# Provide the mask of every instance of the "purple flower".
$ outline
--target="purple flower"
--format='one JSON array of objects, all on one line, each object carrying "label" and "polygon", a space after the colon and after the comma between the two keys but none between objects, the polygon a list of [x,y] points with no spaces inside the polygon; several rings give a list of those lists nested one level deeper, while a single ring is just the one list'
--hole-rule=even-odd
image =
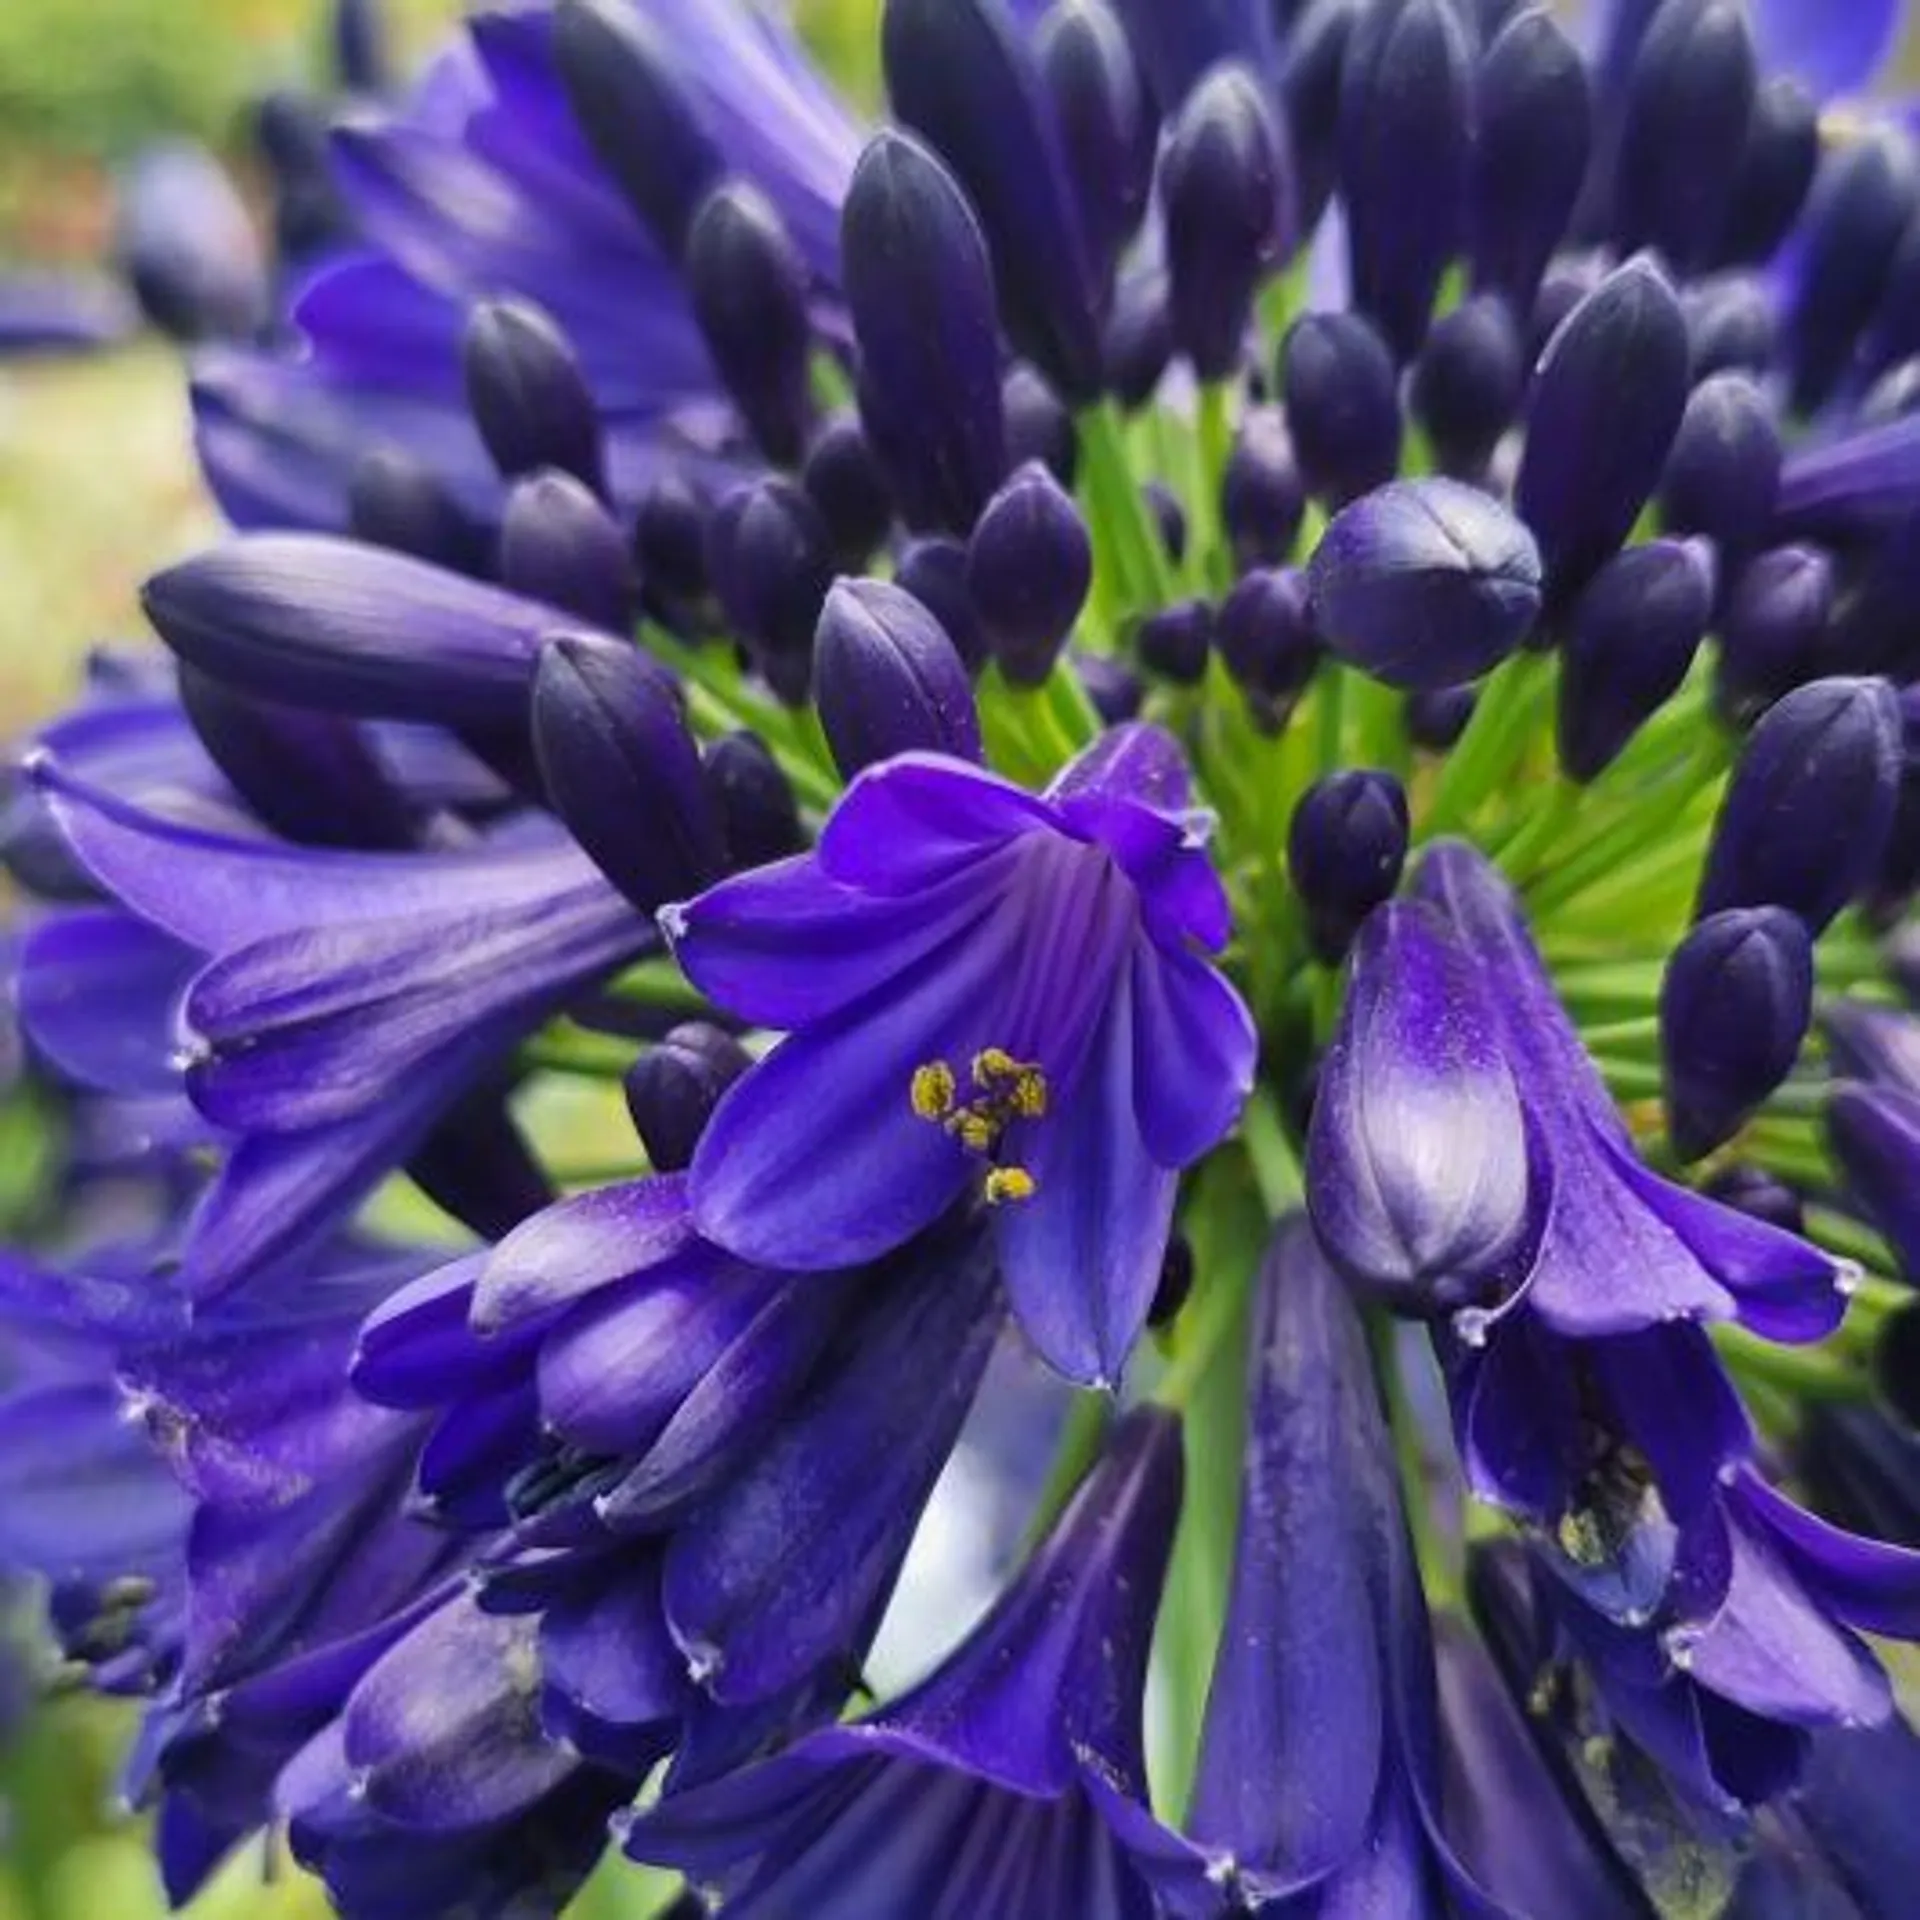
[{"label": "purple flower", "polygon": [[682,967],[720,1007],[791,1036],[724,1099],[691,1165],[691,1198],[701,1232],[747,1260],[810,1269],[857,1264],[898,1244],[971,1189],[988,1201],[1010,1297],[1031,1339],[1060,1370],[1081,1381],[1116,1380],[1152,1301],[1179,1173],[1230,1128],[1250,1083],[1255,1038],[1244,1007],[1198,952],[1225,942],[1227,903],[1202,850],[1205,822],[1189,811],[1185,763],[1165,735],[1137,726],[1109,734],[1037,797],[964,762],[908,754],[862,774],[828,820],[817,851],[725,884],[661,916]]}]

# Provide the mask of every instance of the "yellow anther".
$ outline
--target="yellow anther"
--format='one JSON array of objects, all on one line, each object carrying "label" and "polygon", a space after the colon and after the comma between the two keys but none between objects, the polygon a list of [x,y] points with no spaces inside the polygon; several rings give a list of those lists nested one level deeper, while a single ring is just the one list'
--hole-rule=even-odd
[{"label": "yellow anther", "polygon": [[1011,1093],[1011,1105],[1014,1113],[1021,1118],[1038,1119],[1046,1114],[1048,1102],[1048,1089],[1045,1075],[1040,1069],[1031,1067],[1022,1070],[1014,1081]]},{"label": "yellow anther", "polygon": [[910,1094],[912,1109],[916,1116],[926,1121],[941,1121],[953,1112],[956,1096],[955,1074],[945,1061],[934,1060],[917,1068],[912,1075]]},{"label": "yellow anther", "polygon": [[1031,1173],[1019,1165],[992,1169],[984,1184],[984,1197],[988,1205],[999,1205],[1024,1201],[1032,1198],[1037,1189],[1037,1183]]},{"label": "yellow anther", "polygon": [[949,1129],[965,1148],[973,1152],[984,1153],[990,1150],[998,1136],[999,1128],[991,1117],[973,1108],[961,1110],[947,1122]]},{"label": "yellow anther", "polygon": [[1583,1567],[1594,1567],[1604,1564],[1608,1556],[1606,1541],[1599,1519],[1590,1511],[1569,1511],[1561,1518],[1556,1531],[1559,1545],[1570,1560]]}]

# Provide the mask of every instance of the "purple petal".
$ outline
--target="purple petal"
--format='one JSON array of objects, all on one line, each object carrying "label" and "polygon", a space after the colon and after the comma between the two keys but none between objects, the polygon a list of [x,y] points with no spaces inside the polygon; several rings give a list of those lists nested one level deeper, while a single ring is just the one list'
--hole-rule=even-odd
[{"label": "purple petal", "polygon": [[1736,1498],[1746,1514],[1756,1521],[1792,1568],[1799,1581],[1832,1614],[1863,1630],[1907,1640],[1920,1636],[1920,1552],[1855,1535],[1831,1525],[1789,1501],[1750,1470],[1736,1482]]},{"label": "purple petal", "polygon": [[1131,722],[1105,730],[1058,774],[1048,791],[1048,798],[1061,801],[1076,797],[1120,800],[1164,814],[1182,815],[1193,803],[1191,765],[1178,740],[1164,728],[1150,723]]},{"label": "purple petal", "polygon": [[45,919],[28,931],[21,944],[17,989],[19,1015],[30,1039],[56,1071],[83,1086],[125,1094],[170,1093],[178,1086],[179,1006],[199,959],[191,950],[130,916],[109,910],[82,910]]},{"label": "purple petal", "polygon": [[1763,73],[1786,72],[1803,83],[1819,101],[1863,90],[1873,81],[1891,52],[1900,26],[1901,10],[1896,0],[1851,0],[1836,6],[1829,0],[1756,0],[1753,14],[1759,64]]},{"label": "purple petal", "polygon": [[1098,794],[1071,795],[1059,803],[1060,816],[1069,826],[1109,852],[1115,863],[1139,891],[1143,916],[1156,939],[1173,948],[1193,940],[1212,952],[1224,947],[1232,931],[1231,908],[1223,883],[1204,850],[1206,816],[1170,816],[1134,801]]},{"label": "purple petal", "polygon": [[1162,1167],[1188,1166],[1221,1140],[1234,1123],[1250,1091],[1258,1042],[1251,1017],[1239,996],[1217,971],[1187,954],[1166,952],[1146,941],[1138,941],[1132,959],[1134,1026],[1132,1041],[1139,1073],[1135,1088],[1135,1117],[1148,1152]]},{"label": "purple petal", "polygon": [[[684,1667],[668,1630],[660,1598],[657,1561],[620,1560],[597,1589],[561,1600],[546,1612],[539,1631],[548,1723],[580,1744],[594,1726],[649,1730],[663,1752],[690,1698]],[[621,1742],[612,1756],[628,1766],[635,1759],[629,1742]]]}]

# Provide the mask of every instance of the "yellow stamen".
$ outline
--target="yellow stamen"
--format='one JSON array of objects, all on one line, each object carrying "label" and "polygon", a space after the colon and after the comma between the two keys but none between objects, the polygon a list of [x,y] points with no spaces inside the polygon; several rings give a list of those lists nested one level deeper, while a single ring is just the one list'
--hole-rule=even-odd
[{"label": "yellow stamen", "polygon": [[1556,1530],[1559,1545],[1570,1560],[1583,1567],[1594,1567],[1603,1564],[1607,1557],[1607,1545],[1598,1517],[1590,1511],[1568,1511],[1561,1519]]},{"label": "yellow stamen", "polygon": [[1021,1202],[1032,1198],[1037,1190],[1037,1183],[1031,1173],[1023,1167],[1011,1166],[992,1169],[984,1183],[984,1198],[989,1206]]},{"label": "yellow stamen", "polygon": [[913,1073],[910,1089],[910,1098],[913,1112],[921,1119],[931,1121],[943,1120],[953,1112],[956,1096],[956,1080],[951,1068],[944,1061],[935,1060],[918,1067]]}]

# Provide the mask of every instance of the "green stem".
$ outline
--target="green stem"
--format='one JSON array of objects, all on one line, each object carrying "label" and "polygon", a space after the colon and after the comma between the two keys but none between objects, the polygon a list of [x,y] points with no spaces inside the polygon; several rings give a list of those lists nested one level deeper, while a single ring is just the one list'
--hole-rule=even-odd
[{"label": "green stem", "polygon": [[1420,825],[1420,838],[1431,839],[1456,831],[1510,775],[1534,731],[1538,701],[1545,695],[1552,669],[1549,656],[1525,652],[1508,660],[1486,681],[1464,734],[1445,759],[1429,810]]},{"label": "green stem", "polygon": [[1223,381],[1202,385],[1198,402],[1198,470],[1192,534],[1193,569],[1198,585],[1222,593],[1231,583],[1232,568],[1222,521],[1223,484],[1232,446],[1232,427],[1229,411],[1231,386]]},{"label": "green stem", "polygon": [[1114,612],[1121,621],[1178,598],[1171,567],[1149,507],[1136,483],[1126,451],[1123,424],[1112,402],[1104,402],[1078,415],[1081,478],[1095,547],[1096,573],[1111,583]]},{"label": "green stem", "polygon": [[1270,1219],[1276,1221],[1299,1207],[1304,1199],[1304,1179],[1298,1157],[1287,1133],[1272,1089],[1258,1085],[1250,1097],[1242,1117],[1240,1131],[1260,1194]]},{"label": "green stem", "polygon": [[1713,1340],[1723,1360],[1738,1378],[1756,1380],[1782,1390],[1801,1401],[1843,1402],[1864,1399],[1870,1389],[1867,1379],[1823,1348],[1787,1347],[1767,1342],[1741,1327],[1723,1324],[1712,1329]]}]

